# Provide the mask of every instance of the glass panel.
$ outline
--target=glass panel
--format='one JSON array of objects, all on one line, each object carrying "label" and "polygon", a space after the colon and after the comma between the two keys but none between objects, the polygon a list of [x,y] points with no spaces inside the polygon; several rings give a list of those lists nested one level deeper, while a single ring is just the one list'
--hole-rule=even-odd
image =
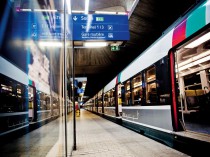
[{"label": "glass panel", "polygon": [[125,90],[125,105],[131,105],[132,104],[131,99],[131,90],[130,81],[126,81],[128,82],[125,82],[124,86]]},{"label": "glass panel", "polygon": [[[73,77],[72,72],[73,66],[72,31],[71,10],[69,10],[71,1],[66,1],[65,6],[63,1],[48,0],[44,1],[36,0],[3,0],[1,3],[2,8],[0,16],[0,28],[2,33],[0,37],[0,124],[0,143],[1,147],[0,152],[1,156],[65,156],[70,155],[73,147],[73,114],[72,110],[73,106],[72,88],[67,88],[67,85]],[[64,6],[67,8],[65,12]]]},{"label": "glass panel", "polygon": [[170,100],[170,94],[171,90],[168,74],[169,74],[168,69],[169,71],[168,63],[169,65],[168,60],[168,59],[169,58],[165,57],[163,58],[156,63],[155,62],[156,72],[156,76],[157,92],[158,100],[157,104],[162,105],[169,105],[171,104]]},{"label": "glass panel", "polygon": [[143,94],[142,85],[142,77],[140,73],[139,75],[133,78],[132,83],[132,94],[133,92],[132,97],[132,104],[137,105],[142,105]]},{"label": "glass panel", "polygon": [[146,72],[146,80],[147,84],[146,89],[146,102],[149,104],[157,104],[157,96],[156,81],[156,73],[155,69],[156,71],[155,67],[153,67],[149,68]]}]

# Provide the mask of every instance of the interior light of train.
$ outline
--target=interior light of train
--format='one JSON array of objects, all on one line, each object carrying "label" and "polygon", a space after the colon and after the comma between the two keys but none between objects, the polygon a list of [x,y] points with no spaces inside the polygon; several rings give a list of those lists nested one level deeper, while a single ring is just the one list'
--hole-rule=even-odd
[{"label": "interior light of train", "polygon": [[210,32],[208,32],[208,33],[202,36],[189,44],[184,47],[185,48],[193,48],[205,42],[210,39]]},{"label": "interior light of train", "polygon": [[34,9],[34,11],[39,12],[57,12],[57,10],[47,9]]},{"label": "interior light of train", "polygon": [[39,41],[39,46],[48,47],[62,47],[63,45],[63,43],[61,42],[47,42],[41,41],[40,43]]},{"label": "interior light of train", "polygon": [[85,42],[84,45],[86,47],[96,48],[100,47],[104,47],[108,46],[108,43],[106,42]]},{"label": "interior light of train", "polygon": [[10,87],[4,86],[6,87],[2,87],[2,89],[8,91],[12,91],[12,88]]},{"label": "interior light of train", "polygon": [[196,61],[192,62],[191,63],[181,67],[178,69],[181,71],[192,67],[205,62],[210,60],[210,56],[207,56],[207,57],[200,59]]},{"label": "interior light of train", "polygon": [[89,0],[85,0],[85,14],[88,14],[89,10]]},{"label": "interior light of train", "polygon": [[[192,57],[189,59],[178,64],[179,67],[181,67],[190,63],[197,60],[210,55],[210,50],[207,51],[202,53],[196,56]],[[176,68],[177,68],[177,67],[176,66]]]}]

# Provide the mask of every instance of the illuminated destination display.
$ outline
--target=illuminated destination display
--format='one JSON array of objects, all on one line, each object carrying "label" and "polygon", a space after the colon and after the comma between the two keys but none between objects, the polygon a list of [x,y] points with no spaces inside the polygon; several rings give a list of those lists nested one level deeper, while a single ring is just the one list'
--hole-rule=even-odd
[{"label": "illuminated destination display", "polygon": [[89,15],[81,14],[74,14],[72,15],[73,23],[73,40],[129,40],[129,33],[128,16],[126,15],[114,15],[94,14],[87,14]]},{"label": "illuminated destination display", "polygon": [[[122,41],[129,40],[130,37],[129,32],[128,15],[115,15],[93,14],[74,14],[66,16],[66,40],[74,40],[80,41],[85,40],[107,40],[114,41],[118,40]],[[56,12],[17,12],[12,24],[13,24],[12,32],[13,34],[13,38],[23,40],[60,40],[64,39],[64,15],[60,13]],[[73,30],[73,39],[72,38],[71,30]]]}]

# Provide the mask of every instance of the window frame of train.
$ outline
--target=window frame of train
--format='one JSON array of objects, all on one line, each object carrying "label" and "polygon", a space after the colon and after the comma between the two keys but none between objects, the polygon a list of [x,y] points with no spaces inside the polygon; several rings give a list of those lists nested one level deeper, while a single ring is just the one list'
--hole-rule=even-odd
[{"label": "window frame of train", "polygon": [[[210,106],[207,104],[210,104],[210,91],[205,91],[206,84],[210,90],[210,77],[206,77],[210,75],[210,60],[206,57],[210,57],[210,40],[207,41],[193,48],[185,48],[191,43],[197,39],[205,34],[210,32],[210,23],[208,25],[182,42],[176,46],[170,49],[168,54],[168,58],[170,66],[169,68],[170,72],[170,79],[172,90],[171,89],[172,101],[172,112],[174,119],[174,123],[176,130],[180,127],[178,122],[178,118],[184,125],[186,130],[190,130],[193,128],[188,128],[187,123],[193,120],[196,121],[205,121],[205,119],[210,119]],[[190,82],[189,77],[194,78],[190,80],[199,81],[196,75],[200,75],[200,83],[196,82],[191,85],[189,83]],[[188,81],[188,86],[185,85]],[[206,72],[209,75],[205,75]]]},{"label": "window frame of train", "polygon": [[114,88],[110,90],[105,93],[104,94],[104,107],[115,107],[115,92]]},{"label": "window frame of train", "polygon": [[[123,82],[121,87],[122,103],[123,106],[145,106],[164,105],[170,105],[170,99],[171,101],[170,94],[170,88],[168,72],[168,66],[167,57],[164,57],[149,67],[143,70],[134,76],[127,80]],[[149,86],[151,86],[151,85],[155,86],[155,94],[153,94],[154,101],[148,101],[149,99]],[[137,94],[140,96],[139,102],[135,103],[136,98],[135,97],[135,92],[136,88],[140,88],[141,92]],[[151,70],[153,70],[152,73],[153,77],[154,77],[152,81],[147,81],[149,77],[150,79],[149,71],[151,75]],[[140,77],[141,82],[136,82],[136,78]],[[126,94],[129,95],[129,99],[126,99]],[[140,85],[137,86],[133,85],[136,83]],[[125,100],[127,100],[132,103],[127,103],[127,101]],[[129,86],[129,87],[126,91],[127,86]]]},{"label": "window frame of train", "polygon": [[138,105],[142,105],[143,103],[144,98],[143,97],[143,78],[142,73],[140,73],[138,74],[132,78],[131,84],[132,92],[131,96],[132,98],[131,100],[133,105],[135,106]]}]

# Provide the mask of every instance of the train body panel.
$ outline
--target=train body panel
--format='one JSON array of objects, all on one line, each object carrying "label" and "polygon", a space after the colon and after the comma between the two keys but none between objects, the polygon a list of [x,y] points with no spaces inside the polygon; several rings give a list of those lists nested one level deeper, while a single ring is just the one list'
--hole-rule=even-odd
[{"label": "train body panel", "polygon": [[170,106],[133,106],[131,107],[122,107],[122,120],[126,120],[128,121],[137,123],[142,125],[143,124],[146,126],[160,130],[166,130],[173,131],[171,114],[171,110]]},{"label": "train body panel", "polygon": [[104,107],[104,114],[108,116],[115,117],[116,117],[115,111],[115,107]]}]

